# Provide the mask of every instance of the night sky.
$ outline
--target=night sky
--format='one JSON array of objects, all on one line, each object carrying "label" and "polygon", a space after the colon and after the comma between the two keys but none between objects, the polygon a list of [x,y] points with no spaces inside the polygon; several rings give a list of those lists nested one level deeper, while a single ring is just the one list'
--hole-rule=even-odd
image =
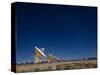
[{"label": "night sky", "polygon": [[95,7],[88,7],[76,6],[58,5],[42,4],[20,3],[16,3],[16,42],[16,62],[31,61],[33,61],[34,57],[34,47],[36,46],[40,48],[45,48],[45,53],[48,54],[52,54],[58,57],[65,58],[73,58],[92,57],[96,57],[97,55],[97,8]]}]

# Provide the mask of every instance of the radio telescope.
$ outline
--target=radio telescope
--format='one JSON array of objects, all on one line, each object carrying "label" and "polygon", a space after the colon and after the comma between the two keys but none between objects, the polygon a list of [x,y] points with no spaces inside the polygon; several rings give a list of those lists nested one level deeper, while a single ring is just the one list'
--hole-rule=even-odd
[{"label": "radio telescope", "polygon": [[46,56],[44,53],[44,48],[42,48],[42,50],[37,47],[35,47],[35,63],[39,63],[39,62],[43,61]]}]

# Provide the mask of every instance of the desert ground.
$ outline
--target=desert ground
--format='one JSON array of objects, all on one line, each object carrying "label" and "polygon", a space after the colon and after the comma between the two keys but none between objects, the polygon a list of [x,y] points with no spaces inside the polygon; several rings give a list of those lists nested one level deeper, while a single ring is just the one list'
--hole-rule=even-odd
[{"label": "desert ground", "polygon": [[97,66],[97,60],[79,60],[77,61],[70,61],[60,62],[50,63],[46,63],[32,64],[17,64],[16,67],[16,73],[27,72],[33,72],[46,71],[51,71],[60,70],[64,70],[77,69],[83,69],[92,68],[96,68]]}]

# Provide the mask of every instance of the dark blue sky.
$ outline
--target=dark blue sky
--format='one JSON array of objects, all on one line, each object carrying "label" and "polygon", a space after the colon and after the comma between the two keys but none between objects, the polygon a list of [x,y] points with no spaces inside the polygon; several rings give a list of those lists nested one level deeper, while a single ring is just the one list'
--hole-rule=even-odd
[{"label": "dark blue sky", "polygon": [[73,6],[69,6],[59,5],[61,6],[55,5],[40,4],[22,3],[16,3],[16,37],[16,59],[17,62],[28,61],[32,61],[34,57],[34,47],[36,46],[40,48],[45,48],[45,53],[47,54],[49,53],[59,57],[66,58],[70,57],[71,58],[88,57],[93,56],[94,58],[97,54],[97,8],[95,7],[91,7]]}]

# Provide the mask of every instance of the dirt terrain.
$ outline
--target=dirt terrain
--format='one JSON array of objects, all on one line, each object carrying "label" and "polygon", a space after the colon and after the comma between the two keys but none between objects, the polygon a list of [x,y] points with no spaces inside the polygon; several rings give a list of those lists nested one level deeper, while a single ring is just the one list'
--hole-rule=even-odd
[{"label": "dirt terrain", "polygon": [[92,68],[96,68],[97,66],[97,60],[82,60],[78,61],[69,61],[63,62],[49,63],[35,64],[22,64],[16,65],[16,71],[17,73],[24,72],[32,72],[45,71],[58,70],[63,70],[76,69],[81,69]]}]

